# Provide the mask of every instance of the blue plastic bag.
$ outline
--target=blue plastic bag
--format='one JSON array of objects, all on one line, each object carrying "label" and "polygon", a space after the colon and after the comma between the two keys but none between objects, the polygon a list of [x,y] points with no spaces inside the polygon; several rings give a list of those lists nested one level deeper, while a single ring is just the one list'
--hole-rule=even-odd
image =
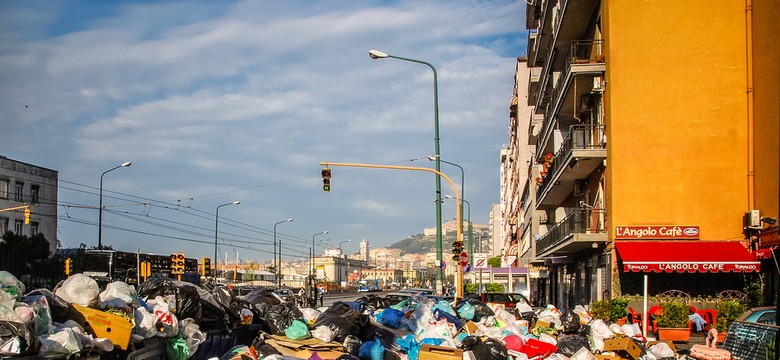
[{"label": "blue plastic bag", "polygon": [[471,320],[474,318],[475,314],[475,310],[474,306],[467,302],[467,303],[463,304],[458,310],[458,315],[459,313],[460,318],[467,320]]},{"label": "blue plastic bag", "polygon": [[445,312],[440,309],[436,309],[436,311],[434,311],[434,317],[436,320],[440,320],[444,319],[455,326],[457,330],[462,327],[462,321],[455,316],[446,312]]},{"label": "blue plastic bag", "polygon": [[360,347],[359,352],[359,358],[362,360],[384,360],[385,349],[378,340],[364,342]]},{"label": "blue plastic bag", "polygon": [[440,300],[437,304],[432,307],[431,311],[441,310],[441,311],[453,316],[457,316],[457,314],[455,311],[452,307],[450,303],[445,300]]},{"label": "blue plastic bag", "polygon": [[394,309],[388,308],[383,310],[380,314],[381,314],[380,323],[387,326],[398,330],[402,326],[401,321],[405,318],[405,314],[402,311]]}]

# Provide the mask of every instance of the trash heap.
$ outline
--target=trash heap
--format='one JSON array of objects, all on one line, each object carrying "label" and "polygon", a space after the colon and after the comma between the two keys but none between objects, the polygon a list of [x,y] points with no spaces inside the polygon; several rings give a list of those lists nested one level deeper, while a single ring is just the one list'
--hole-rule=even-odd
[{"label": "trash heap", "polygon": [[[73,275],[53,290],[38,289],[25,293],[25,286],[10,273],[0,270],[0,357],[37,356],[48,358],[68,358],[97,354],[102,359],[256,359],[279,360],[299,359],[380,360],[568,360],[669,360],[681,358],[670,342],[647,342],[636,325],[619,325],[591,319],[583,306],[562,312],[551,305],[537,313],[527,304],[519,304],[513,309],[485,304],[476,299],[462,299],[455,305],[444,300],[436,302],[424,296],[416,296],[394,305],[375,295],[369,295],[352,302],[339,302],[322,309],[301,308],[282,300],[268,288],[256,288],[239,300],[225,287],[209,288],[165,278],[153,278],[141,284],[137,290],[123,282],[110,282],[102,292],[94,280],[81,274]],[[730,360],[728,350],[697,348],[695,344],[689,355],[702,359]]]}]

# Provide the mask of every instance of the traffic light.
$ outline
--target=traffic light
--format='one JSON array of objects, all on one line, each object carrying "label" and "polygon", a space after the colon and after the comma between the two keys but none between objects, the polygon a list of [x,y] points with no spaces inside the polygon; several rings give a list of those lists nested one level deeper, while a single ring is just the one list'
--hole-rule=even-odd
[{"label": "traffic light", "polygon": [[323,189],[326,193],[330,191],[330,185],[331,171],[330,169],[326,167],[321,172],[323,180]]},{"label": "traffic light", "polygon": [[30,219],[31,211],[29,208],[25,208],[24,211],[24,224],[28,224],[30,223]]},{"label": "traffic light", "polygon": [[147,261],[143,261],[145,262],[141,262],[140,267],[141,265],[140,276],[142,277],[147,278],[151,276],[151,263]]},{"label": "traffic light", "polygon": [[69,276],[73,271],[73,262],[71,258],[66,258],[65,261],[65,274]]},{"label": "traffic light", "polygon": [[206,277],[207,276],[209,275],[211,271],[210,258],[206,257],[205,256],[202,260],[202,276]]},{"label": "traffic light", "polygon": [[458,262],[460,254],[463,252],[463,242],[461,241],[456,241],[452,243],[452,252],[453,254],[452,259]]},{"label": "traffic light", "polygon": [[184,275],[184,262],[185,262],[183,253],[179,252],[171,255],[171,275]]}]

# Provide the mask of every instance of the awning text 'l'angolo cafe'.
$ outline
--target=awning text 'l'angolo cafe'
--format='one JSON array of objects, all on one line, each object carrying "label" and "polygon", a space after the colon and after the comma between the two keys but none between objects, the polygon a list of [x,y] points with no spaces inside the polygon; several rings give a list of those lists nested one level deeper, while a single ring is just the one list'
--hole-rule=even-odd
[{"label": "awning text 'l'angolo cafe'", "polygon": [[623,271],[639,272],[760,272],[760,262],[738,241],[707,241],[699,240],[699,226],[616,226],[615,231],[615,245],[623,263]]}]

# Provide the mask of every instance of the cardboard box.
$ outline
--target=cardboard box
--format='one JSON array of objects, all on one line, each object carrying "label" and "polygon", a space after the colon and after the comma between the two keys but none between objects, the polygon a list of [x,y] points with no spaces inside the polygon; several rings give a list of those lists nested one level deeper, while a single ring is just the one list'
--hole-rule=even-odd
[{"label": "cardboard box", "polygon": [[419,360],[463,360],[463,350],[453,348],[423,344],[420,349],[419,356]]},{"label": "cardboard box", "polygon": [[94,336],[100,338],[108,338],[115,346],[127,351],[133,328],[133,324],[128,319],[112,314],[98,310],[85,307],[75,304],[71,304],[70,317],[85,329],[89,333]]},{"label": "cardboard box", "polygon": [[633,340],[629,338],[624,337],[622,338],[612,338],[604,340],[604,351],[612,351],[620,356],[628,359],[635,360],[639,359],[642,351],[639,347]]},{"label": "cardboard box", "polygon": [[537,320],[534,326],[535,327],[545,327],[549,328],[553,327],[551,323],[548,321],[541,320]]},{"label": "cardboard box", "polygon": [[460,331],[464,332],[468,335],[473,335],[478,329],[478,328],[477,324],[472,321],[469,321],[461,327]]},{"label": "cardboard box", "polygon": [[616,355],[602,354],[594,354],[597,360],[626,360]]},{"label": "cardboard box", "polygon": [[335,359],[345,354],[342,344],[334,341],[330,342],[324,342],[316,338],[312,338],[301,340],[291,340],[285,336],[275,335],[271,335],[265,342],[275,348],[283,355],[296,357],[304,359],[309,359],[315,351],[321,359]]}]

